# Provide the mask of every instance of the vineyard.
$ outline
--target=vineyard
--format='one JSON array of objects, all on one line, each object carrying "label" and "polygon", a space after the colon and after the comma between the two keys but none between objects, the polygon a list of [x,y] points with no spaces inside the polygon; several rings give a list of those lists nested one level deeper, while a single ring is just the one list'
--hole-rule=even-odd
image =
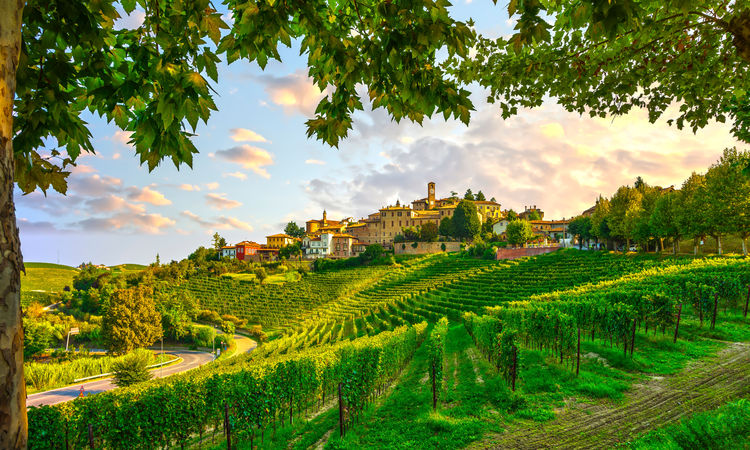
[{"label": "vineyard", "polygon": [[141,448],[197,445],[209,439],[218,447],[304,448],[336,444],[345,448],[380,448],[406,445],[417,448],[454,448],[500,432],[508,422],[549,420],[573,398],[618,400],[648,374],[677,375],[690,360],[709,357],[722,347],[721,341],[750,342],[746,315],[750,291],[750,264],[744,259],[621,255],[603,252],[561,251],[533,258],[500,262],[475,259],[449,253],[415,257],[402,265],[367,267],[319,272],[279,285],[257,285],[227,278],[194,278],[174,289],[190,291],[204,308],[244,318],[273,330],[274,338],[250,353],[182,374],[56,406],[29,410],[31,448]]}]

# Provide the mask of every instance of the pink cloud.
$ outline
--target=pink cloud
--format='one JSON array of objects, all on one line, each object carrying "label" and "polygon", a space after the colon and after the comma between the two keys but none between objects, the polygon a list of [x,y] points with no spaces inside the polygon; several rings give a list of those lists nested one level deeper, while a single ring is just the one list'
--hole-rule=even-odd
[{"label": "pink cloud", "polygon": [[159,192],[147,186],[141,189],[134,186],[130,188],[128,198],[133,201],[148,203],[157,206],[169,205],[173,203]]},{"label": "pink cloud", "polygon": [[205,195],[206,201],[211,208],[219,210],[236,208],[242,205],[242,203],[238,201],[227,199],[225,193],[210,193]]},{"label": "pink cloud", "polygon": [[263,178],[270,178],[270,174],[265,170],[264,166],[268,166],[274,164],[272,155],[266,150],[245,144],[224,150],[220,150],[216,152],[216,157],[241,165],[243,168],[251,170]]}]

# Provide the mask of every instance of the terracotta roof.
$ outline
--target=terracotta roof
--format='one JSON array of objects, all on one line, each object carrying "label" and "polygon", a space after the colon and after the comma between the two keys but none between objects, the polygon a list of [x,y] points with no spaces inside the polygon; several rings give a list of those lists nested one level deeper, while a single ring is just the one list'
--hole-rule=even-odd
[{"label": "terracotta roof", "polygon": [[490,201],[474,201],[474,203],[479,204],[484,204],[495,205],[500,206],[500,204],[496,202]]},{"label": "terracotta roof", "polygon": [[408,210],[412,208],[408,206],[389,206],[380,209],[381,211],[386,210]]},{"label": "terracotta roof", "polygon": [[236,244],[236,246],[234,247],[240,246],[259,247],[257,248],[261,247],[261,245],[253,241],[243,241]]},{"label": "terracotta roof", "polygon": [[272,238],[279,237],[293,239],[293,237],[289,235],[282,233],[280,234],[276,234],[268,236],[265,237],[270,238]]},{"label": "terracotta roof", "polygon": [[347,238],[356,239],[356,237],[348,234],[334,234],[333,237],[336,238]]},{"label": "terracotta roof", "polygon": [[355,223],[347,226],[347,228],[356,228],[366,226],[366,223]]},{"label": "terracotta roof", "polygon": [[556,224],[567,224],[571,221],[567,220],[531,220],[530,223],[534,225],[535,224],[551,224],[549,225]]},{"label": "terracotta roof", "polygon": [[222,246],[221,249],[235,249],[235,246]]}]

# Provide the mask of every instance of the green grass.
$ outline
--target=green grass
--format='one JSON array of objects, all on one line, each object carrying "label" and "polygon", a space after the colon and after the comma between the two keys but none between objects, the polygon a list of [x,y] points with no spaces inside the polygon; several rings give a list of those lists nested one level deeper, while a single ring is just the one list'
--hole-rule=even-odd
[{"label": "green grass", "polygon": [[630,449],[736,449],[747,448],[750,441],[750,401],[746,399],[741,399],[726,404],[717,409],[696,414],[680,423],[652,431],[627,445]]},{"label": "green grass", "polygon": [[36,301],[40,303],[47,304],[53,300],[54,294],[62,292],[65,286],[72,286],[73,278],[79,271],[72,267],[48,263],[25,263],[26,273],[21,272],[21,302],[24,306]]}]

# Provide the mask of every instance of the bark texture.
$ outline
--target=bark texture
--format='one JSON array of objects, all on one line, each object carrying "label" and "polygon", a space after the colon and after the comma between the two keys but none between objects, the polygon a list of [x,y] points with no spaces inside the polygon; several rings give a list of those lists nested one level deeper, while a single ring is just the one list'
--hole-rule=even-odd
[{"label": "bark texture", "polygon": [[0,226],[2,233],[0,240],[0,449],[21,449],[27,446],[27,429],[26,396],[23,369],[23,334],[20,303],[20,272],[23,268],[13,197],[15,162],[12,144],[13,128],[13,103],[16,85],[16,76],[21,44],[21,29],[24,0],[0,0]]}]

